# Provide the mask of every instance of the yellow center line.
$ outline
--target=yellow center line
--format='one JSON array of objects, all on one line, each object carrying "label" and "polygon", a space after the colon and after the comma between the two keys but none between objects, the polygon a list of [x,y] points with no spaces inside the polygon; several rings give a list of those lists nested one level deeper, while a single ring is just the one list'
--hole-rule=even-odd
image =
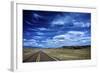
[{"label": "yellow center line", "polygon": [[36,62],[39,62],[40,60],[40,53],[39,53],[36,59]]}]

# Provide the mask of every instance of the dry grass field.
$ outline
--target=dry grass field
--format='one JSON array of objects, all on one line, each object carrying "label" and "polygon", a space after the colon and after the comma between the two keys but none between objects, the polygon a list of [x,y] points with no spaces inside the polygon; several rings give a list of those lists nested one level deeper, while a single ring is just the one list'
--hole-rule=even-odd
[{"label": "dry grass field", "polygon": [[23,49],[23,60],[27,58],[31,55],[39,51],[39,49],[38,49],[26,48],[28,49]]},{"label": "dry grass field", "polygon": [[27,59],[27,58],[36,53],[40,51],[44,52],[44,53],[50,57],[59,61],[70,60],[82,60],[91,59],[91,50],[88,46],[87,48],[76,49],[64,48],[48,49],[39,49],[35,48],[37,49],[33,48],[35,49],[31,48],[23,49],[23,60]]},{"label": "dry grass field", "polygon": [[42,50],[45,52],[49,55],[53,57],[58,59],[59,60],[77,60],[90,59],[91,57],[90,49],[89,48],[87,49],[48,49]]}]

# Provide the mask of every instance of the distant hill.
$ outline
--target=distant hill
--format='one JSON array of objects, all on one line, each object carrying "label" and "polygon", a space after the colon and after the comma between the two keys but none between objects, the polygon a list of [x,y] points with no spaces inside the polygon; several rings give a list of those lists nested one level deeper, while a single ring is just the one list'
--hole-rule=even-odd
[{"label": "distant hill", "polygon": [[79,49],[86,48],[90,48],[92,46],[88,45],[85,45],[87,46],[63,46],[62,48],[74,49]]},{"label": "distant hill", "polygon": [[27,46],[22,47],[27,49],[30,48],[38,48],[40,47],[35,47]]},{"label": "distant hill", "polygon": [[90,48],[92,46],[88,45],[84,45],[86,46],[64,46],[56,48],[47,48],[37,47],[25,46],[22,48],[26,49],[30,48],[33,49],[37,49],[35,48],[40,49],[60,49],[58,48],[63,49],[79,49],[86,48]]}]

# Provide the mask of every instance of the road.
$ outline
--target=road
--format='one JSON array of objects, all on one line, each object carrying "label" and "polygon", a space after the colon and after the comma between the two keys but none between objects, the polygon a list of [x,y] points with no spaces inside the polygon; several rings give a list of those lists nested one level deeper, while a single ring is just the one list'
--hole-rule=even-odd
[{"label": "road", "polygon": [[24,60],[22,61],[25,62],[33,62],[46,61],[57,61],[57,59],[52,57],[48,55],[44,52],[43,51],[40,51],[36,52],[36,53],[31,55],[27,58]]}]

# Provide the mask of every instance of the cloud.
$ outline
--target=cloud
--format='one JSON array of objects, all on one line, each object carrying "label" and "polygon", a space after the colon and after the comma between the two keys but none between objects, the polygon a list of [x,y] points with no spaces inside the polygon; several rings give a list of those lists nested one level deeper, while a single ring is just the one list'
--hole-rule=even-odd
[{"label": "cloud", "polygon": [[51,31],[51,29],[42,27],[41,28],[37,28],[37,30],[42,31]]},{"label": "cloud", "polygon": [[60,40],[65,40],[70,38],[70,35],[62,34],[64,35],[57,35],[53,37],[53,39]]},{"label": "cloud", "polygon": [[38,46],[38,42],[37,44],[36,40],[32,39],[27,40],[26,38],[23,43],[24,46]]},{"label": "cloud", "polygon": [[[80,31],[69,31],[63,34],[56,35],[51,38],[45,38],[44,40],[42,39],[41,42],[39,42],[37,41],[42,38],[43,37],[39,36],[35,36],[33,39],[29,39],[29,40],[24,39],[24,46],[31,46],[35,47],[48,48],[55,48],[65,46],[73,46],[86,45],[90,45],[91,41],[91,40],[90,36],[87,36],[86,32]],[[37,37],[38,40],[35,40]]]},{"label": "cloud", "polygon": [[40,30],[47,30],[47,28],[37,28]]},{"label": "cloud", "polygon": [[23,41],[27,41],[24,37]]},{"label": "cloud", "polygon": [[33,25],[31,22],[27,21],[26,22],[25,20],[26,24]]},{"label": "cloud", "polygon": [[51,26],[53,26],[62,25],[62,26],[67,24],[68,26],[68,22],[69,24],[72,20],[72,17],[67,15],[57,15],[53,20],[52,22],[51,20]]},{"label": "cloud", "polygon": [[53,39],[60,39],[58,40],[62,39],[60,40],[67,39],[71,39],[75,38],[76,40],[77,37],[81,37],[85,35],[85,32],[79,31],[69,31],[63,34],[54,36]]},{"label": "cloud", "polygon": [[70,31],[66,33],[68,34],[75,37],[75,36],[79,37],[80,36],[84,36],[85,34],[85,32],[79,31]]},{"label": "cloud", "polygon": [[73,25],[76,27],[90,27],[91,25],[92,24],[88,21],[89,22],[77,21],[73,20]]},{"label": "cloud", "polygon": [[35,29],[29,28],[28,30],[36,31],[37,32],[41,32],[46,31],[46,32],[58,30],[54,28],[49,28],[41,27],[39,28],[33,28]]},{"label": "cloud", "polygon": [[53,26],[56,25],[64,25],[66,23],[64,21],[59,19],[60,20],[56,20],[52,22]]},{"label": "cloud", "polygon": [[47,39],[43,42],[46,42],[44,44],[44,48],[47,47],[48,48],[52,48],[61,47],[61,46],[58,41],[58,40],[51,39]]},{"label": "cloud", "polygon": [[31,38],[36,39],[42,39],[44,37],[40,36],[34,36]]},{"label": "cloud", "polygon": [[[87,35],[83,32],[79,31],[70,31],[64,34],[54,36],[52,39],[46,40],[46,44],[44,45],[51,47],[49,46],[56,47],[69,46],[74,46],[78,45],[76,46],[83,45],[90,45],[91,38],[89,37],[91,36],[85,36]],[[79,35],[81,36],[78,36]]]},{"label": "cloud", "polygon": [[32,47],[38,47],[41,48],[39,47],[43,48],[47,47],[43,44],[39,42],[37,41],[39,40],[31,39],[24,39],[23,42],[23,46],[27,47],[31,46]]},{"label": "cloud", "polygon": [[[60,27],[77,27],[78,29],[79,27],[90,27],[91,25],[90,19],[88,19],[87,20],[84,18],[84,16],[82,16],[82,14],[72,14],[72,15],[70,14],[70,15],[66,15],[66,14],[65,15],[58,15],[51,22],[51,25],[52,27],[55,27],[55,26],[60,26]],[[75,17],[74,16],[78,16],[78,18],[75,19]],[[80,20],[80,19],[83,19],[83,20]],[[83,18],[84,18],[84,19]]]},{"label": "cloud", "polygon": [[37,35],[44,35],[44,33],[42,32],[36,32]]},{"label": "cloud", "polygon": [[37,31],[37,29],[29,28],[28,29],[28,30],[35,31]]},{"label": "cloud", "polygon": [[[26,22],[25,20],[24,34],[24,38],[25,38],[27,39],[23,39],[24,43],[24,45],[34,46],[39,47],[45,47],[43,48],[48,47],[48,48],[51,47],[59,47],[66,46],[81,45],[85,45],[90,44],[91,41],[90,36],[91,38],[90,32],[90,28],[88,29],[86,28],[91,26],[91,22],[89,21],[91,21],[90,14],[84,13],[79,13],[67,12],[69,13],[65,12],[61,12],[60,14],[60,12],[52,14],[54,12],[50,13],[52,12],[45,12],[48,14],[44,16],[44,12],[34,12],[33,10],[32,16],[31,14],[29,18],[27,15],[27,20],[25,16]],[[31,23],[27,21],[30,19],[31,21]],[[32,25],[32,27],[29,26]],[[32,18],[30,17],[33,16]]]},{"label": "cloud", "polygon": [[38,40],[42,40],[40,42],[43,40],[48,39],[49,38],[44,35],[36,35],[38,36],[33,36],[32,39],[34,39],[38,41]]},{"label": "cloud", "polygon": [[33,17],[37,19],[42,18],[44,17],[36,13],[33,13]]}]

